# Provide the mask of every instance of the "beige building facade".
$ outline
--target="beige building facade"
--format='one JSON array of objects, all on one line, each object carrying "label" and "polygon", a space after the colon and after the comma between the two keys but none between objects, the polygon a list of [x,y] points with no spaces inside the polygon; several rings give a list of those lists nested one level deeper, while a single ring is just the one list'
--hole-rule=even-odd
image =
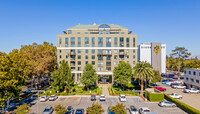
[{"label": "beige building facade", "polygon": [[138,35],[134,34],[126,28],[119,25],[109,24],[100,24],[98,25],[95,24],[91,25],[78,25],[71,27],[69,27],[66,31],[62,31],[65,33],[63,34],[58,34],[57,37],[57,62],[60,64],[62,60],[64,60],[68,63],[71,68],[72,74],[75,81],[75,83],[80,83],[80,78],[83,72],[84,67],[88,63],[92,64],[96,70],[97,75],[100,77],[98,81],[98,83],[113,83],[113,70],[115,66],[117,66],[120,61],[122,61],[129,62],[132,67],[134,67],[137,61],[137,36]]}]

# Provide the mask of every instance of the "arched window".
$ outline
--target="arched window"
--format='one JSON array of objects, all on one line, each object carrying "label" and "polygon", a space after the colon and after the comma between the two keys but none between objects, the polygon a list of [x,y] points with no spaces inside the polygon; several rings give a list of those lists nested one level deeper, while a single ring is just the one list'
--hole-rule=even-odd
[{"label": "arched window", "polygon": [[107,28],[110,28],[110,26],[106,24],[103,24],[98,27],[100,28],[105,28],[103,29]]}]

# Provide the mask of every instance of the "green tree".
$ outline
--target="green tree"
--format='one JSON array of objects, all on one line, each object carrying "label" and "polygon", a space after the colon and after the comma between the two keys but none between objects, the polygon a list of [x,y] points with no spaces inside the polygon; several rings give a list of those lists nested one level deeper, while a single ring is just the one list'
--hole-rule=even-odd
[{"label": "green tree", "polygon": [[178,73],[179,71],[178,75],[178,79],[180,79],[180,71],[181,66],[180,62],[181,64],[181,59],[183,59],[187,58],[192,54],[190,53],[189,53],[187,49],[184,47],[176,47],[173,51],[172,49],[172,53],[170,55],[173,57],[178,58]]},{"label": "green tree", "polygon": [[59,104],[60,105],[55,105],[54,108],[55,112],[56,110],[56,114],[65,114],[67,111],[66,107],[63,106]]},{"label": "green tree", "polygon": [[[50,75],[50,74],[54,69],[56,65],[56,48],[52,43],[50,44],[47,42],[43,42],[43,44],[40,44],[34,43],[31,45],[27,45],[21,46],[21,50],[20,48],[19,52],[22,56],[24,60],[27,60],[30,66],[31,74],[32,77],[45,76]],[[38,85],[39,81],[39,80],[37,80],[36,82]]]},{"label": "green tree", "polygon": [[159,71],[153,70],[153,74],[152,78],[151,83],[154,83],[162,81],[162,78]]},{"label": "green tree", "polygon": [[144,80],[151,81],[153,74],[153,68],[148,62],[144,61],[145,62],[141,61],[143,62],[138,62],[133,69],[133,72],[135,79],[139,79],[141,83],[140,82],[141,90],[141,96],[143,96],[143,90],[144,84]]},{"label": "green tree", "polygon": [[104,111],[101,105],[97,103],[95,105],[93,102],[92,106],[87,108],[86,112],[89,114],[102,114]]},{"label": "green tree", "polygon": [[97,76],[96,71],[93,67],[92,64],[86,64],[85,68],[84,66],[83,74],[80,79],[81,83],[84,84],[87,89],[88,92],[89,89],[89,85],[93,85],[96,84]]},{"label": "green tree", "polygon": [[54,80],[51,85],[52,85],[52,86],[55,90],[62,91],[66,88],[69,88],[67,89],[69,93],[69,89],[70,87],[73,83],[73,79],[71,73],[71,69],[68,64],[69,63],[67,63],[63,60],[59,68],[53,72],[52,73],[52,79]]},{"label": "green tree", "polygon": [[30,113],[31,110],[27,104],[26,103],[24,104],[16,107],[18,108],[14,110],[14,113],[17,114],[26,114]]},{"label": "green tree", "polygon": [[116,105],[111,108],[111,112],[114,112],[116,114],[126,114],[125,105],[122,104],[124,103],[117,103]]},{"label": "green tree", "polygon": [[121,61],[118,65],[118,66],[114,68],[113,72],[114,76],[114,81],[119,84],[124,88],[125,85],[126,87],[126,84],[130,82],[132,75],[132,69],[130,64],[123,61]]},{"label": "green tree", "polygon": [[[156,45],[154,48],[154,52],[156,53],[156,59],[157,60],[158,53],[160,53],[161,49],[160,50],[160,46]],[[158,63],[158,61],[156,61],[156,63],[156,65],[159,66]],[[157,66],[157,71],[158,69],[158,68]]]}]

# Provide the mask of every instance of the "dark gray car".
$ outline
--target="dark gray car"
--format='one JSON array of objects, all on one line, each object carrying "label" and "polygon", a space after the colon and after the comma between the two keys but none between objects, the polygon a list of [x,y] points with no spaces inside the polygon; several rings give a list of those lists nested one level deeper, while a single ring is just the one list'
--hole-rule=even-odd
[{"label": "dark gray car", "polygon": [[53,107],[51,106],[47,106],[44,110],[42,114],[52,114],[53,112]]},{"label": "dark gray car", "polygon": [[91,95],[91,101],[96,101],[96,95]]}]

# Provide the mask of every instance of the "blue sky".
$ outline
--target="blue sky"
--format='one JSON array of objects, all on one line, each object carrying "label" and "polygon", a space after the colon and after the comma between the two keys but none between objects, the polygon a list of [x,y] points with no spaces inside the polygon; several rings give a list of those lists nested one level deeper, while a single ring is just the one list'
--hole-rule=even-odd
[{"label": "blue sky", "polygon": [[69,27],[79,24],[91,24],[95,23],[100,24],[104,23],[113,24],[117,24],[126,27],[138,35],[138,43],[147,42],[161,42],[167,44],[167,55],[177,46],[184,46],[191,52],[193,56],[200,55],[199,47],[200,39],[200,0],[0,0],[0,51],[9,53],[13,49],[19,49],[21,45],[32,44],[33,42],[40,43],[44,41],[52,43],[56,46],[57,38],[57,34],[60,34]]}]

